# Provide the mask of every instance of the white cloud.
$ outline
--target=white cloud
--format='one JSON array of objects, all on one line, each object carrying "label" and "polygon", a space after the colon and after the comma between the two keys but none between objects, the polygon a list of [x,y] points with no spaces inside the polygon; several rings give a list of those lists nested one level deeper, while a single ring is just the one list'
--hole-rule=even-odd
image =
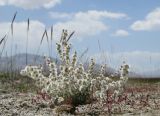
[{"label": "white cloud", "polygon": [[114,34],[113,32],[112,36],[121,37],[125,37],[129,35],[128,31],[120,29],[121,30],[117,30]]},{"label": "white cloud", "polygon": [[[102,11],[90,10],[86,12],[81,12],[68,14],[66,13],[55,13],[53,12],[48,14],[50,14],[52,18],[69,18],[71,19],[64,22],[59,22],[54,25],[54,28],[57,34],[58,32],[59,36],[62,29],[66,29],[70,31],[76,31],[76,35],[80,38],[86,37],[87,36],[91,36],[99,34],[104,31],[106,31],[109,27],[109,26],[105,24],[104,20],[101,19],[105,19],[109,18],[114,19],[118,19],[127,18],[127,15],[123,13],[117,13],[105,11]],[[57,14],[55,15],[53,17],[53,14]]]},{"label": "white cloud", "polygon": [[144,20],[139,20],[135,22],[131,25],[131,29],[135,30],[136,31],[148,31],[158,29],[160,29],[160,8],[156,8],[156,9],[149,13]]},{"label": "white cloud", "polygon": [[[53,25],[54,29],[54,36],[55,40],[59,40],[62,30],[63,29],[67,29],[70,31],[68,32],[75,31],[77,32],[75,33],[78,38],[81,38],[96,35],[101,33],[102,32],[107,30],[108,28],[108,26],[100,19],[107,18],[113,18],[118,19],[127,16],[117,13],[117,17],[116,15],[115,17],[116,13],[112,13],[115,14],[113,16],[109,15],[105,15],[100,11],[99,10],[99,14],[97,10],[95,15],[93,12],[96,12],[94,11],[89,11],[87,12],[80,12],[73,14],[59,14],[62,16],[57,16],[58,19],[58,17],[60,18],[68,16],[72,16],[71,20],[70,20],[63,22],[59,22]],[[33,20],[31,21],[30,22],[29,41],[29,46],[30,46],[29,50],[31,53],[35,53],[39,45],[39,43],[45,28],[45,24],[37,20]],[[27,28],[27,22],[20,21],[22,22],[15,22],[14,25],[14,45],[16,44],[22,49],[18,49],[23,52],[25,51],[25,50],[27,34],[26,30]],[[10,22],[0,22],[0,36],[3,37],[8,31],[10,27]],[[45,45],[42,49],[44,53],[49,50],[48,49],[47,46],[46,48],[47,43],[42,44]],[[8,45],[6,46],[10,46],[11,40],[11,34],[9,34]],[[7,47],[7,50],[10,51],[9,49],[11,48]]]},{"label": "white cloud", "polygon": [[153,71],[159,69],[160,71],[160,53],[158,52],[141,51],[133,51],[129,52],[125,52],[113,53],[107,52],[100,54],[102,53],[98,53],[94,55],[94,58],[96,58],[96,61],[100,61],[104,60],[104,56],[106,56],[107,60],[107,64],[108,64],[113,67],[117,69],[118,69],[118,68],[123,62],[124,61],[128,64],[130,65],[130,70],[135,72],[142,73],[148,71]]},{"label": "white cloud", "polygon": [[[45,28],[45,25],[42,23],[36,20],[34,20],[30,21],[29,40],[29,44],[28,42],[29,49],[29,52],[32,53],[36,53],[37,50],[40,43],[41,38]],[[14,25],[14,39],[13,44],[18,46],[18,51],[16,52],[20,52],[24,53],[25,51],[26,46],[27,30],[26,32],[27,28],[27,23],[25,22],[15,22]],[[8,31],[10,27],[10,23],[8,22],[2,22],[4,23],[0,23],[0,28],[1,28],[0,32],[0,36],[3,37]],[[6,50],[9,52],[10,52],[10,47],[11,41],[12,39],[11,34],[10,32],[8,37]],[[45,49],[47,52],[47,47],[42,48],[43,46],[41,47],[42,53]],[[43,45],[47,45],[46,43]]]},{"label": "white cloud", "polygon": [[76,33],[75,33],[78,38],[82,38],[99,34],[100,33],[107,30],[108,29],[108,25],[107,27],[103,22],[95,20],[89,19],[91,20],[86,21],[88,20],[81,21],[80,19],[75,19],[77,20],[68,21],[63,23],[63,22],[56,23],[54,26],[54,30],[57,31],[54,33],[58,35],[54,37],[58,38],[56,37],[60,36],[62,29],[66,29],[70,32],[72,31],[76,31]]},{"label": "white cloud", "polygon": [[72,18],[72,14],[65,13],[53,12],[49,12],[50,17],[54,19],[67,19]]},{"label": "white cloud", "polygon": [[106,11],[100,11],[94,10],[90,10],[87,12],[80,12],[76,14],[75,15],[76,18],[83,18],[81,17],[86,18],[84,17],[92,18],[96,20],[103,18],[110,18],[115,19],[128,18],[126,14],[122,13],[117,13]]},{"label": "white cloud", "polygon": [[83,17],[83,18],[87,17],[88,18],[92,18],[97,20],[102,18],[106,18],[117,19],[128,18],[128,16],[124,13],[118,13],[106,11],[88,10],[90,11],[84,12],[70,13],[55,12],[49,12],[49,15],[53,18],[63,18],[70,17],[74,18],[72,17],[78,18],[78,19]]},{"label": "white cloud", "polygon": [[0,6],[2,6],[6,4],[6,1],[4,0],[0,0]]},{"label": "white cloud", "polygon": [[11,5],[25,9],[36,9],[41,7],[48,8],[49,8],[53,7],[58,4],[61,3],[61,0],[1,0],[0,3],[0,5],[4,6],[5,5]]}]

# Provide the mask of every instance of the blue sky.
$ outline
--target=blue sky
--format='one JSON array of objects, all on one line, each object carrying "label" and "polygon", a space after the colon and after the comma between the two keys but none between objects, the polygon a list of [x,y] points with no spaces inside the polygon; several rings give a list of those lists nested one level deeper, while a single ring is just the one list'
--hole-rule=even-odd
[{"label": "blue sky", "polygon": [[[103,63],[106,58],[106,63],[110,66],[116,68],[125,60],[129,65],[130,63],[132,71],[141,72],[151,70],[160,70],[160,45],[159,47],[160,39],[160,4],[159,0],[92,0],[30,0],[0,0],[0,36],[2,37],[8,32],[13,15],[17,11],[18,13],[15,21],[14,30],[14,45],[17,45],[17,53],[25,52],[26,32],[26,20],[30,17],[31,26],[30,24],[31,29],[29,33],[29,53],[36,53],[43,32],[45,28],[50,32],[50,26],[53,25],[54,31],[54,42],[57,41],[63,28],[69,30],[69,32],[75,31],[76,32],[71,42],[74,44],[73,48],[77,50],[80,55],[87,47],[89,49],[87,53],[89,57],[94,57],[98,62]],[[48,49],[47,44],[45,41],[41,48],[39,54],[48,54]],[[11,34],[9,34],[7,44],[9,46],[4,49],[9,53],[10,50]],[[98,40],[100,44],[101,48],[99,50]],[[52,56],[56,56],[55,51],[54,51]]]}]

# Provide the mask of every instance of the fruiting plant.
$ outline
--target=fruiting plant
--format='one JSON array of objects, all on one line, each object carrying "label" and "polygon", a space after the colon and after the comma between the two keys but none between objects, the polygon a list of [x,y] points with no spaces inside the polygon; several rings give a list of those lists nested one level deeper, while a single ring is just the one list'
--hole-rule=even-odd
[{"label": "fruiting plant", "polygon": [[63,102],[65,103],[69,101],[73,106],[77,106],[82,104],[91,103],[93,99],[97,101],[102,104],[108,100],[110,96],[111,97],[115,99],[119,97],[123,92],[124,91],[124,87],[128,79],[128,75],[127,77],[129,67],[127,64],[123,64],[123,66],[121,66],[120,73],[120,79],[117,81],[112,80],[112,77],[107,77],[104,75],[105,71],[105,66],[101,66],[101,70],[99,71],[98,76],[94,76],[94,70],[95,62],[92,58],[87,69],[84,69],[84,67],[82,63],[77,62],[77,52],[75,51],[72,57],[71,52],[71,44],[69,44],[69,41],[70,37],[68,34],[67,30],[63,30],[61,38],[59,43],[55,44],[57,45],[57,51],[60,58],[60,64],[56,64],[55,61],[54,61],[47,57],[45,58],[46,64],[48,67],[49,71],[49,75],[45,76],[43,73],[43,67],[41,66],[26,66],[24,70],[21,71],[21,75],[28,76],[32,78],[37,81],[36,85],[43,89],[42,90],[42,91],[47,93],[54,98],[59,100],[59,102],[65,101]]}]

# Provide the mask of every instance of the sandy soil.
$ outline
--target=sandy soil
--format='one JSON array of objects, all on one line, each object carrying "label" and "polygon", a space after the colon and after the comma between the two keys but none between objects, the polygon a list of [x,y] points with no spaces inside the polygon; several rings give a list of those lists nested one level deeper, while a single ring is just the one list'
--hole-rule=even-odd
[{"label": "sandy soil", "polygon": [[[1,87],[2,83],[0,83],[0,116],[57,116],[59,112],[60,116],[68,116],[72,115],[68,113],[63,113],[63,107],[65,106],[61,106],[55,107],[50,101],[38,99],[35,103],[35,99],[37,100],[37,95],[33,93],[29,92],[28,93],[18,92],[7,91],[7,90]],[[127,96],[128,94],[128,98],[126,101],[122,101],[119,107],[113,107],[111,112],[112,112],[111,116],[160,116],[160,83],[150,85],[150,84],[139,85],[137,86],[131,86],[127,87],[126,92]],[[83,116],[91,115],[94,116],[108,116],[107,109],[99,108],[102,110],[103,109],[104,112],[94,110],[92,110],[100,107],[96,104],[93,104],[92,107],[89,105],[80,106],[76,107],[76,115]],[[94,115],[93,115],[93,111],[99,113],[94,113]],[[61,109],[60,111],[58,110]]]},{"label": "sandy soil", "polygon": [[[34,103],[33,101],[35,97],[35,95],[30,93],[4,93],[6,92],[1,90],[0,97],[0,116],[55,116],[59,114],[55,113],[55,107],[52,107],[51,109],[51,105],[48,101],[44,102]],[[123,111],[118,111],[114,109],[114,112],[111,114],[114,116],[133,116],[131,115],[138,116],[160,116],[160,93],[155,93],[150,96],[149,100],[145,105],[145,102],[140,104],[138,99],[136,102],[135,100],[135,106],[134,104],[132,108],[130,104],[126,105],[121,104],[121,110]],[[78,107],[79,111],[84,112],[85,112],[89,105],[84,105],[86,106],[80,106]],[[106,116],[109,114],[101,112],[102,113],[97,115]],[[65,113],[60,115],[71,115]],[[79,115],[84,115],[83,113],[79,113]],[[85,111],[82,110],[85,109]],[[136,96],[139,94],[135,95]],[[88,110],[87,112],[89,112]],[[87,115],[86,113],[85,115]]]}]

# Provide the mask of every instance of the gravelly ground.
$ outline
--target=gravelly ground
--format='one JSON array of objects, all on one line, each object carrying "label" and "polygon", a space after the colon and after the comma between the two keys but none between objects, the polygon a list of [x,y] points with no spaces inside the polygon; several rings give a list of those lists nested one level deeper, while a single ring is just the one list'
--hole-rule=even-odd
[{"label": "gravelly ground", "polygon": [[[0,83],[0,116],[56,116],[58,115],[53,107],[51,109],[51,104],[50,104],[47,102],[42,102],[34,103],[33,101],[33,97],[34,99],[36,95],[34,93],[30,92],[25,93],[23,92],[8,91],[6,87],[2,87],[2,85],[4,84]],[[122,112],[120,113],[114,113],[111,115],[116,116],[160,116],[160,83],[155,84],[151,84],[155,86],[151,87],[150,85],[142,86],[141,85],[141,89],[133,87],[135,92],[134,91],[135,94],[134,95],[136,96],[143,93],[145,94],[145,92],[150,95],[148,100],[149,105],[147,105],[144,107],[140,108],[142,105],[143,104],[139,105],[139,100],[136,101],[134,97],[133,96],[133,101],[135,101],[135,105],[132,107],[128,106],[121,106],[122,110]],[[108,114],[101,113],[100,116],[107,116]],[[66,116],[71,114],[63,114],[59,115]],[[87,109],[88,106],[86,105],[82,107],[84,107]],[[83,114],[82,116],[87,116],[87,114]],[[81,109],[82,106],[77,107]],[[126,109],[125,111],[126,107],[128,107],[127,111]],[[97,115],[93,115],[91,116],[95,116]],[[13,89],[8,89],[11,90]],[[156,105],[155,103],[156,101]]]},{"label": "gravelly ground", "polygon": [[[4,93],[4,91],[1,91],[0,96],[0,116],[55,116],[57,115],[52,108],[50,108],[48,104],[42,103],[36,104],[31,102],[33,101],[34,95],[30,93],[24,93],[26,94],[18,93]],[[140,110],[135,108],[130,108],[130,110],[123,112],[120,114],[111,114],[114,116],[132,116],[130,115],[139,116],[160,116],[160,103],[159,105],[156,109],[155,105],[153,105],[145,107]],[[104,113],[100,114],[103,116],[107,116],[107,114],[102,114]],[[66,115],[68,114],[64,114],[62,115]],[[159,99],[160,101],[160,98]],[[87,108],[87,105],[86,106]]]},{"label": "gravelly ground", "polygon": [[14,93],[11,93],[7,94],[1,94],[0,97],[0,116],[42,116],[40,115],[45,116],[52,116],[54,115],[53,110],[49,108],[46,104],[33,104],[32,101],[33,95],[31,94],[24,94]]}]

